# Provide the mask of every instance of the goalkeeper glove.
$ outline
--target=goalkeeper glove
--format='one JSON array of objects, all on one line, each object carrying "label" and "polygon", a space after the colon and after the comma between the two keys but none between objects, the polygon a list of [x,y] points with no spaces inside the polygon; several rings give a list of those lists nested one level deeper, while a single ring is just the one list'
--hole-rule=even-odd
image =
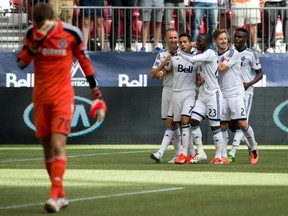
[{"label": "goalkeeper glove", "polygon": [[92,91],[92,95],[94,100],[93,101],[91,105],[90,111],[89,114],[90,117],[94,118],[96,115],[97,113],[97,120],[98,122],[102,122],[104,120],[106,112],[107,112],[107,106],[105,102],[102,98],[102,93],[100,89],[98,88],[94,88]]},{"label": "goalkeeper glove", "polygon": [[55,22],[52,20],[46,20],[43,25],[39,28],[37,28],[37,24],[35,23],[33,23],[33,39],[34,39],[32,44],[29,48],[32,53],[36,53],[39,51],[39,47],[43,44],[44,41],[48,36],[54,28],[55,26]]}]

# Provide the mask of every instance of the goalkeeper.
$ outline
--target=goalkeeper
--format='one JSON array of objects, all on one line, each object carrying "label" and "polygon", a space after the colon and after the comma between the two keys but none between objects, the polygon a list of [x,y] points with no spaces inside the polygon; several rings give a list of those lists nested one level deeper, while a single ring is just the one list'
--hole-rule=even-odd
[{"label": "goalkeeper", "polygon": [[74,91],[71,82],[71,77],[70,73],[74,57],[77,58],[85,74],[90,86],[92,93],[93,101],[90,114],[95,116],[98,112],[98,119],[103,119],[105,114],[106,108],[105,102],[102,99],[102,94],[100,90],[97,86],[97,82],[94,76],[94,70],[88,55],[84,49],[83,37],[80,30],[76,27],[58,20],[53,19],[54,16],[52,7],[48,4],[43,3],[39,3],[34,7],[33,16],[33,25],[28,28],[24,40],[24,44],[17,58],[17,63],[19,68],[23,69],[33,60],[34,62],[35,86],[33,90],[34,120],[36,128],[36,136],[40,139],[44,152],[45,165],[51,181],[51,191],[47,201],[45,202],[44,207],[48,212],[57,212],[64,207],[68,206],[68,201],[66,197],[62,181],[66,167],[66,147],[67,135],[69,134],[74,104]]}]

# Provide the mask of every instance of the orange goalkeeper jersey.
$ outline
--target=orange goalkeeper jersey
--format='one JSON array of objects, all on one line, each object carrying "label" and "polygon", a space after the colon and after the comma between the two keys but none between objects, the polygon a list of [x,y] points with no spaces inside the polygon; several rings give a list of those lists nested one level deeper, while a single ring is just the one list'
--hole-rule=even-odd
[{"label": "orange goalkeeper jersey", "polygon": [[25,38],[23,47],[18,56],[18,60],[20,60],[26,64],[29,64],[33,59],[34,63],[35,85],[33,91],[33,102],[48,103],[64,100],[74,100],[74,92],[73,87],[71,84],[71,70],[74,58],[75,57],[77,58],[86,76],[89,76],[94,74],[93,66],[88,55],[83,48],[83,37],[80,29],[76,27],[58,20],[58,24],[45,40],[41,46],[39,52],[32,56],[28,51],[28,46],[30,46],[33,40],[33,26],[28,27]]}]

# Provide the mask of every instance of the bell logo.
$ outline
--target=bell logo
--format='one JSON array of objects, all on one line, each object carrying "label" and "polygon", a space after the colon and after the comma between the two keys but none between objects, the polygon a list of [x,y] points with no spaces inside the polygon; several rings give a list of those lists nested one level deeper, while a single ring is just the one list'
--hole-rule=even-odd
[{"label": "bell logo", "polygon": [[30,73],[27,73],[25,78],[21,79],[17,77],[17,75],[13,73],[7,73],[6,76],[6,87],[34,87],[34,74]]},{"label": "bell logo", "polygon": [[147,87],[147,75],[143,75],[139,74],[139,79],[137,80],[131,80],[130,82],[129,76],[126,74],[119,74],[118,79],[119,77],[119,82],[118,86],[121,87]]},{"label": "bell logo", "polygon": [[[76,96],[74,97],[75,101],[75,104],[73,116],[71,124],[71,133],[67,136],[70,137],[74,137],[81,136],[85,135],[94,131],[101,126],[102,122],[97,121],[97,117],[94,119],[89,118],[88,114],[92,101],[87,99],[83,97]],[[31,103],[24,111],[23,117],[25,123],[28,127],[34,131],[36,131],[36,129],[32,119],[33,104]]]}]

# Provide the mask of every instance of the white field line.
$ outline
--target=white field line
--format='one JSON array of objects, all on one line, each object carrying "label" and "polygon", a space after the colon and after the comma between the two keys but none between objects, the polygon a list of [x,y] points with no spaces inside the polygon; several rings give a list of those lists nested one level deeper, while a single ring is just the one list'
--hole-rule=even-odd
[{"label": "white field line", "polygon": [[[118,197],[122,197],[129,196],[154,193],[169,192],[167,191],[181,190],[185,188],[183,187],[176,187],[172,188],[166,188],[151,190],[141,191],[135,192],[119,193],[117,194],[103,195],[88,197],[77,198],[69,200],[70,204],[72,202],[78,202],[90,200],[103,199]],[[43,205],[43,203],[31,203],[29,204],[14,205],[8,206],[0,206],[0,210],[15,209],[24,208],[28,207],[35,206]]]},{"label": "white field line", "polygon": [[[112,152],[106,153],[100,153],[90,154],[74,155],[67,156],[67,158],[75,158],[86,157],[99,156],[106,155],[129,154],[135,154],[140,153],[151,152],[151,150],[143,150],[141,151],[130,151],[120,152],[116,152],[110,153]],[[39,160],[43,160],[43,158],[29,158],[25,159],[13,159],[0,161],[0,163],[4,163],[19,162],[32,161]]]}]

